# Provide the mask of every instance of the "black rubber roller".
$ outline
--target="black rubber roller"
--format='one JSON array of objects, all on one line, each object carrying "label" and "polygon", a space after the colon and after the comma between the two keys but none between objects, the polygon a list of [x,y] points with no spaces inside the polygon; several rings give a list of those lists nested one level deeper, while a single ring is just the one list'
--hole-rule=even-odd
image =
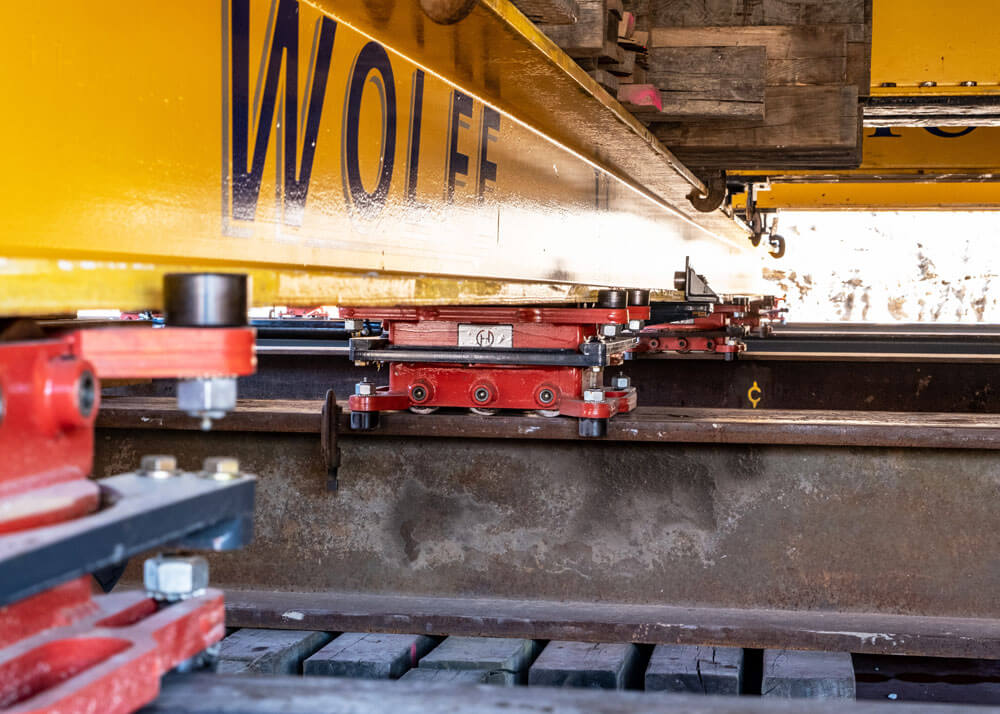
[{"label": "black rubber roller", "polygon": [[606,436],[607,432],[607,419],[583,418],[579,418],[579,423],[578,432],[580,437],[589,438],[596,438]]},{"label": "black rubber roller", "polygon": [[649,305],[650,301],[650,291],[643,289],[630,289],[627,294],[629,306],[639,307]]},{"label": "black rubber roller", "polygon": [[618,290],[607,289],[598,291],[598,307],[608,309],[624,309],[627,305],[627,293],[623,290]]},{"label": "black rubber roller", "polygon": [[350,427],[352,430],[365,431],[370,431],[375,429],[380,425],[379,412],[375,411],[370,412],[352,411],[350,414]]},{"label": "black rubber roller", "polygon": [[165,321],[168,326],[185,327],[241,327],[247,325],[248,305],[248,277],[242,274],[212,273],[173,273],[164,275],[164,303]]}]

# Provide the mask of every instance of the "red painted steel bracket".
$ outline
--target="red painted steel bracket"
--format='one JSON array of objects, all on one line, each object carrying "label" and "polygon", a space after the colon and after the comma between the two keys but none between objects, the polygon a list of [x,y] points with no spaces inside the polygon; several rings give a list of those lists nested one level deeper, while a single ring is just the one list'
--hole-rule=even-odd
[{"label": "red painted steel bracket", "polygon": [[[232,377],[249,374],[255,370],[254,331],[248,328],[120,328],[82,330],[36,341],[0,343],[0,537],[87,516],[100,507],[100,486],[87,479],[93,460],[94,423],[100,400],[100,378],[159,378]],[[224,632],[222,595],[215,591],[164,607],[138,592],[92,598],[90,576],[75,579],[0,608],[0,708],[5,712],[122,713],[136,710],[157,696],[160,675],[219,640]]]},{"label": "red painted steel bracket", "polygon": [[[138,591],[89,598],[89,576],[68,583],[77,589],[88,588],[87,598],[77,601],[77,610],[69,621],[20,640],[0,650],[0,709],[7,714],[76,713],[127,714],[156,698],[161,675],[220,640],[224,634],[224,609],[222,592],[209,589],[202,595],[163,607]],[[25,619],[45,616],[48,604],[41,595],[16,604]],[[0,612],[0,623],[4,618],[4,608]]]}]

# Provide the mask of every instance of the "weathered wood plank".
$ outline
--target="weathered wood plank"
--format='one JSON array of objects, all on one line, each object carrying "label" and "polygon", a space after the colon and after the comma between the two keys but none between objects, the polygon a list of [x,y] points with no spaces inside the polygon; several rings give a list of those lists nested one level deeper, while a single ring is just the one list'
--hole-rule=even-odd
[{"label": "weathered wood plank", "polygon": [[583,57],[601,55],[604,51],[608,35],[608,0],[578,0],[579,10],[576,23],[569,25],[539,24],[539,28],[571,57]]},{"label": "weathered wood plank", "polygon": [[305,675],[351,677],[373,679],[395,679],[411,668],[416,667],[419,660],[437,644],[433,638],[422,635],[370,633],[344,633],[303,661],[303,671]]},{"label": "weathered wood plank", "polygon": [[718,27],[654,27],[650,32],[650,65],[669,69],[667,62],[675,58],[677,54],[670,54],[658,62],[657,48],[702,47],[766,47],[766,84],[771,86],[792,85],[843,84],[848,82],[847,67],[847,28],[843,26],[814,26]]},{"label": "weathered wood plank", "polygon": [[576,23],[580,13],[580,9],[576,0],[513,0],[514,5],[529,19],[536,23],[543,23],[555,25],[566,25]]},{"label": "weathered wood plank", "polygon": [[588,74],[601,86],[613,96],[617,96],[620,78],[603,69],[588,70]]},{"label": "weathered wood plank", "polygon": [[408,683],[421,682],[436,684],[447,684],[451,685],[460,684],[474,685],[479,684],[500,684],[505,683],[497,681],[495,674],[488,670],[453,670],[418,668],[410,670],[400,677],[399,681]]},{"label": "weathered wood plank", "polygon": [[855,23],[863,24],[866,19],[866,0],[735,0],[672,0],[668,2],[650,3],[650,21],[655,25],[672,26],[723,26]]},{"label": "weathered wood plank", "polygon": [[653,133],[687,165],[704,168],[753,169],[764,165],[772,169],[814,164],[818,167],[853,167],[861,162],[861,114],[856,87],[815,87],[768,87],[765,92],[766,115],[763,120],[703,122],[695,125],[678,123],[658,124],[652,127]]},{"label": "weathered wood plank", "polygon": [[426,669],[467,670],[488,670],[490,674],[489,679],[490,683],[513,684],[524,683],[528,667],[537,654],[539,646],[536,641],[528,639],[473,637],[449,637],[436,648],[420,660],[419,667]]},{"label": "weathered wood plank", "polygon": [[854,699],[856,690],[853,666],[850,653],[785,650],[764,650],[763,677],[761,691],[763,697],[829,699]]},{"label": "weathered wood plank", "polygon": [[724,695],[738,695],[741,690],[743,670],[743,648],[738,648],[691,645],[657,645],[654,649],[645,674],[645,690],[653,691],[689,692]]},{"label": "weathered wood plank", "polygon": [[326,632],[243,628],[222,640],[218,662],[218,672],[225,673],[299,674],[304,660],[332,639],[332,635]]},{"label": "weathered wood plank", "polygon": [[654,47],[649,54],[648,81],[660,89],[662,102],[661,119],[665,121],[681,119],[728,119],[763,120],[765,115],[765,94],[764,77],[767,51],[761,46],[742,47]]},{"label": "weathered wood plank", "polygon": [[554,641],[549,643],[531,666],[529,672],[529,684],[535,686],[579,687],[611,689],[622,689],[635,679],[639,648],[629,643],[595,643]]}]

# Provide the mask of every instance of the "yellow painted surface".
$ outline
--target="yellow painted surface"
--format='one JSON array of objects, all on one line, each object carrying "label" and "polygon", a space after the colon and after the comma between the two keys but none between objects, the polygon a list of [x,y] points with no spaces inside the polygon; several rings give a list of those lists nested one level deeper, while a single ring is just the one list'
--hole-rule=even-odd
[{"label": "yellow painted surface", "polygon": [[[2,209],[0,315],[107,306],[129,309],[156,307],[158,273],[184,265],[252,272],[257,280],[256,300],[296,304],[348,302],[478,301],[550,294],[557,300],[578,299],[565,284],[671,287],[673,273],[690,254],[695,265],[715,265],[724,289],[747,290],[757,270],[742,239],[712,235],[650,195],[357,31],[334,11],[372,19],[375,3],[320,3],[329,13],[295,0],[174,0],[162,4],[115,0],[95,4],[63,0],[44,4],[6,3],[0,10],[0,23],[9,28],[0,57],[0,85],[11,109],[0,114],[5,160],[0,182]],[[451,45],[425,44],[429,59],[449,52],[480,67],[483,38],[453,27]],[[532,78],[517,72],[526,59],[489,54],[497,82],[530,84]],[[240,125],[240,96],[245,98],[248,129]],[[59,269],[93,264],[104,266],[96,271]],[[308,182],[305,156],[314,152]],[[324,88],[320,79],[325,62],[329,67]],[[407,44],[423,30],[412,26]]]},{"label": "yellow painted surface", "polygon": [[[774,184],[770,190],[758,193],[758,206],[763,209],[814,210],[994,210],[1000,208],[1000,183],[935,183],[854,182],[848,183],[792,184]],[[741,197],[735,204],[743,206]]]},{"label": "yellow painted surface", "polygon": [[[997,93],[1000,89],[1000,44],[997,40],[997,3],[993,0],[954,0],[950,2],[935,0],[873,0],[872,93],[893,95],[926,94]],[[977,82],[978,86],[965,88],[960,86],[964,82]],[[936,82],[936,87],[920,88],[923,82]],[[882,83],[896,83],[895,88],[882,88]]]}]

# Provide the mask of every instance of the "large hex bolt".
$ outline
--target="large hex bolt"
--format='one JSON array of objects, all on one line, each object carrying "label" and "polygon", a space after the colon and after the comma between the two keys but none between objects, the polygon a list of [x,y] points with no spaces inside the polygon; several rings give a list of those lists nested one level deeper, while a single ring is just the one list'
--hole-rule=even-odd
[{"label": "large hex bolt", "polygon": [[209,569],[207,560],[200,556],[173,556],[159,555],[154,558],[147,559],[144,563],[144,586],[148,596],[160,602],[174,602],[199,596],[204,594],[208,585]]},{"label": "large hex bolt", "polygon": [[608,338],[616,338],[620,333],[620,327],[618,324],[611,323],[602,325],[600,331],[602,336]]},{"label": "large hex bolt", "polygon": [[138,472],[140,475],[156,479],[166,479],[175,476],[178,472],[176,458],[171,455],[144,455],[141,460]]},{"label": "large hex bolt", "polygon": [[605,397],[604,389],[598,388],[593,388],[583,390],[583,401],[591,403],[600,403],[604,401]]},{"label": "large hex bolt", "polygon": [[223,457],[218,456],[206,458],[203,463],[203,470],[197,474],[203,478],[207,478],[219,481],[227,481],[239,478],[241,477],[240,465],[238,459],[231,457]]},{"label": "large hex bolt", "polygon": [[358,396],[373,396],[376,392],[376,388],[374,383],[370,379],[366,378],[355,384],[355,394]]}]

